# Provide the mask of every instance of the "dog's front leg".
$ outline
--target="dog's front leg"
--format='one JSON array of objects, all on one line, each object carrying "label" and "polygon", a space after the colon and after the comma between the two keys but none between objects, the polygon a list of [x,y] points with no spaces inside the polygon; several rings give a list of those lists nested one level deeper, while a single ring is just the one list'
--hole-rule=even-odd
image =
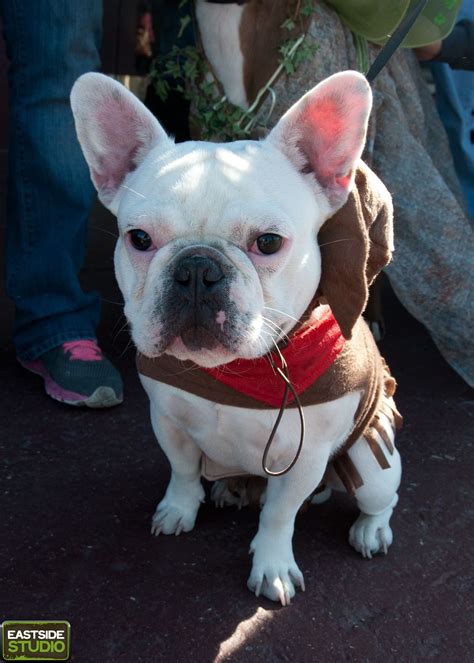
[{"label": "dog's front leg", "polygon": [[171,478],[164,497],[159,503],[152,520],[152,533],[157,535],[161,533],[178,535],[182,532],[187,532],[193,529],[199,507],[204,498],[204,492],[200,478],[201,451],[184,429],[175,422],[173,418],[162,413],[158,413],[152,404],[151,417],[154,432],[171,465]]},{"label": "dog's front leg", "polygon": [[250,546],[250,550],[253,554],[252,570],[248,582],[248,588],[257,595],[262,594],[272,600],[281,602],[284,606],[289,604],[297,586],[305,591],[303,575],[294,559],[292,544],[295,517],[301,505],[316,487],[322,478],[325,465],[319,466],[308,462],[307,458],[300,458],[294,468],[285,476],[269,478],[265,504],[260,515],[259,529]]}]

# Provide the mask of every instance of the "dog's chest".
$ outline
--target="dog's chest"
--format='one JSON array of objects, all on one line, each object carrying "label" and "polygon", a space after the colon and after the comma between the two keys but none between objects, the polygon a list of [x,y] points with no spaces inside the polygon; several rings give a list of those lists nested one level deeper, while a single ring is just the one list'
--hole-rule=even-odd
[{"label": "dog's chest", "polygon": [[[262,455],[279,410],[253,410],[213,403],[205,399],[141,375],[142,382],[149,396],[157,434],[160,441],[166,436],[166,445],[180,442],[183,434],[189,436],[208,458],[222,467],[262,476]],[[353,425],[354,417],[361,395],[353,392],[327,403],[304,407],[306,427],[305,454],[315,462],[327,459],[346,439]],[[285,413],[274,440],[268,461],[270,467],[282,468],[290,463],[297,451],[300,429],[300,421],[297,409],[288,409]]]}]

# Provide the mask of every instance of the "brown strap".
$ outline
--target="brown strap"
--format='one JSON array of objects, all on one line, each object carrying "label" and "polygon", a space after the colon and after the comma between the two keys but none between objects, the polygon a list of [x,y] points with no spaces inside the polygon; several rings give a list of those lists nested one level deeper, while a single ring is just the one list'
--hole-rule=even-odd
[{"label": "brown strap", "polygon": [[395,430],[401,430],[403,423],[403,418],[396,407],[394,403],[391,404],[384,398],[380,404],[379,410],[386,415],[388,419],[394,423]]},{"label": "brown strap", "polygon": [[365,430],[369,427],[374,416],[377,411],[382,397],[383,389],[384,367],[381,361],[381,358],[370,330],[365,325],[364,330],[364,337],[365,354],[368,364],[368,384],[362,395],[357,412],[353,428],[348,438],[340,450],[341,455],[347,452],[348,449],[363,435]]},{"label": "brown strap", "polygon": [[378,415],[377,414],[372,423],[372,427],[376,430],[382,439],[390,455],[393,455],[394,451],[394,446]]},{"label": "brown strap", "polygon": [[396,404],[390,405],[395,424],[395,428],[396,430],[400,430],[402,428],[403,424],[403,417],[398,410],[395,405]]},{"label": "brown strap", "polygon": [[395,426],[395,423],[392,411],[390,407],[385,399],[383,399],[379,407],[379,412],[383,414],[392,422],[393,426]]},{"label": "brown strap", "polygon": [[347,453],[345,453],[332,461],[333,468],[343,484],[347,492],[350,496],[354,495],[356,490],[364,484],[361,476],[353,462]]},{"label": "brown strap", "polygon": [[376,438],[370,429],[365,432],[363,437],[368,442],[369,446],[377,461],[382,469],[387,469],[391,467],[387,460]]}]

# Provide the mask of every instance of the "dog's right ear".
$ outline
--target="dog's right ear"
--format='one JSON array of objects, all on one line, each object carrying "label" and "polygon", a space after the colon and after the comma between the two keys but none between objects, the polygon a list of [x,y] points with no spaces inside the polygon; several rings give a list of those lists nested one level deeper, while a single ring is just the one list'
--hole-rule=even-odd
[{"label": "dog's right ear", "polygon": [[172,142],[156,119],[137,98],[122,85],[109,77],[98,73],[87,73],[80,77],[74,85],[71,94],[71,105],[75,120],[77,134],[95,186],[102,203],[116,215],[120,197],[121,188],[127,175],[135,170],[151,149],[161,142],[168,143]]}]

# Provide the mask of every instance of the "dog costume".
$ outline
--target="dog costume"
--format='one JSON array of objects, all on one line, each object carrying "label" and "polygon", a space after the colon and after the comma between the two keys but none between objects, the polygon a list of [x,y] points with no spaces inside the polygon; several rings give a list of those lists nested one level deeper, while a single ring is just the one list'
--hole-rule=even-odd
[{"label": "dog costume", "polygon": [[[379,445],[383,443],[391,455],[394,447],[379,421],[382,413],[388,418],[393,428],[400,428],[402,421],[393,401],[396,383],[378,350],[371,333],[361,316],[367,302],[368,286],[390,259],[393,248],[392,215],[391,197],[384,185],[366,165],[360,162],[355,179],[355,185],[345,205],[324,224],[318,236],[322,260],[321,279],[313,300],[281,349],[281,353],[287,362],[289,375],[302,406],[325,403],[336,399],[351,391],[360,391],[362,395],[351,432],[330,462],[350,495],[363,483],[359,472],[347,452],[353,443],[363,436],[381,467],[385,469],[389,464]],[[266,357],[249,360],[238,360],[214,369],[204,369],[166,354],[154,359],[139,354],[137,358],[138,373],[217,403],[238,407],[257,409],[280,408],[285,388]],[[201,472],[204,477],[211,480],[247,474],[238,468],[222,468],[203,455]],[[290,395],[287,407],[297,407]],[[274,361],[278,364],[278,356],[272,353]]]}]

